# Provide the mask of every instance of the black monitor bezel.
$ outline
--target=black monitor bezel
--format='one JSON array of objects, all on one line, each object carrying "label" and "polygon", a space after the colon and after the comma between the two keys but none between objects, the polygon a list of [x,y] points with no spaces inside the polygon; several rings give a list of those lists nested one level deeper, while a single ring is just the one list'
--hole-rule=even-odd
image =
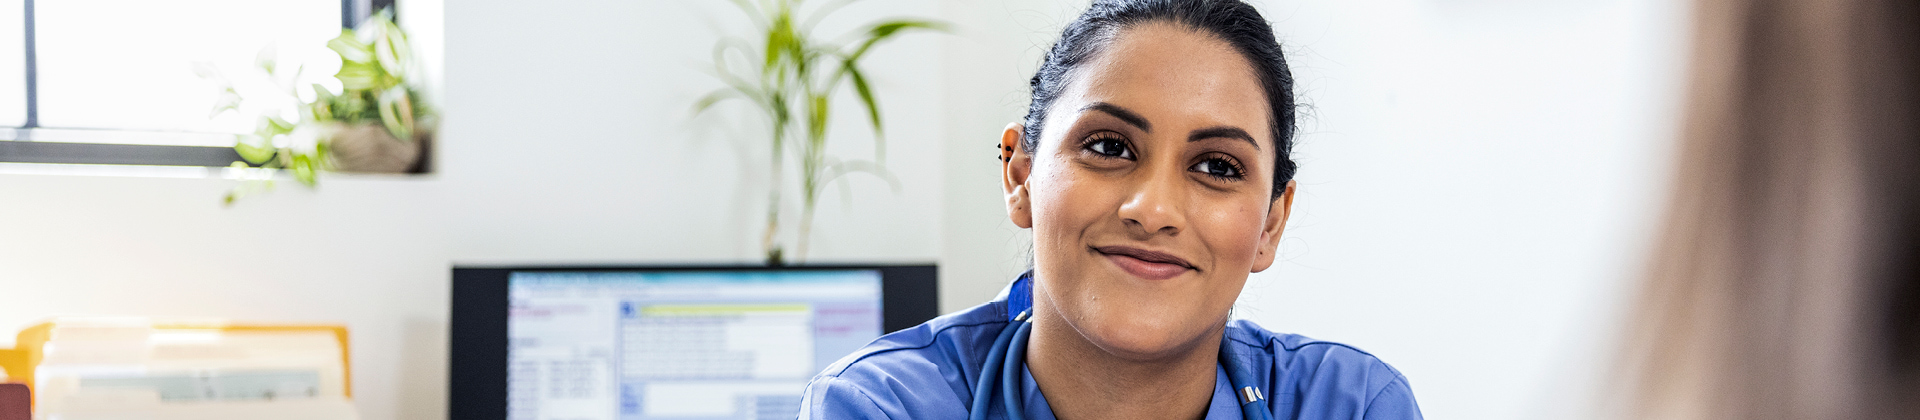
[{"label": "black monitor bezel", "polygon": [[457,420],[504,420],[507,416],[507,364],[508,280],[512,272],[565,272],[770,271],[878,270],[882,273],[882,325],[887,333],[918,325],[938,315],[937,267],[933,265],[815,265],[793,266],[696,265],[676,266],[648,265],[576,265],[572,266],[455,266],[452,271],[449,356],[449,418]]}]

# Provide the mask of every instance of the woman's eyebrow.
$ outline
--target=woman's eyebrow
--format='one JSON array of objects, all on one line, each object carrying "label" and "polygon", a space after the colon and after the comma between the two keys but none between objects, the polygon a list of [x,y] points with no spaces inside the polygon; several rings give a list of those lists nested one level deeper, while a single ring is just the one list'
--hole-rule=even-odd
[{"label": "woman's eyebrow", "polygon": [[1243,140],[1253,146],[1256,150],[1260,149],[1254,138],[1245,131],[1237,127],[1225,126],[1217,126],[1193,131],[1189,136],[1188,142],[1195,142],[1212,138],[1230,138]]},{"label": "woman's eyebrow", "polygon": [[1151,124],[1143,117],[1136,113],[1114,104],[1103,102],[1095,102],[1086,106],[1081,109],[1083,113],[1089,110],[1098,110],[1113,116],[1146,132],[1151,132]]}]

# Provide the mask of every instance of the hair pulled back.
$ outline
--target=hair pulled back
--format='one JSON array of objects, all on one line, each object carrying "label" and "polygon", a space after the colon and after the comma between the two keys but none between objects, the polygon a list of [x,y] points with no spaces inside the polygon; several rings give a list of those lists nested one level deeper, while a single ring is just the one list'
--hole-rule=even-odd
[{"label": "hair pulled back", "polygon": [[1295,106],[1292,77],[1271,27],[1255,8],[1239,0],[1095,0],[1086,11],[1065,27],[1061,37],[1048,52],[1030,82],[1031,98],[1025,121],[1023,145],[1029,154],[1035,152],[1046,118],[1046,112],[1068,84],[1073,71],[1102,51],[1121,31],[1143,23],[1166,22],[1209,34],[1227,43],[1249,62],[1264,91],[1271,117],[1270,131],[1275,144],[1276,164],[1272,194],[1278,196],[1297,169],[1291,157],[1295,127]]}]

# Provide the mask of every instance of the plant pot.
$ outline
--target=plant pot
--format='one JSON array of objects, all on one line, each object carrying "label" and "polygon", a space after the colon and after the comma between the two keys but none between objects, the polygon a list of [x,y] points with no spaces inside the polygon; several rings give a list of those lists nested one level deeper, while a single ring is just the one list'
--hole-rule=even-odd
[{"label": "plant pot", "polygon": [[392,135],[383,125],[375,123],[341,124],[334,126],[328,145],[329,157],[334,170],[342,172],[375,173],[409,173],[415,168],[423,155],[423,138],[427,137],[424,132],[412,140],[402,140]]}]

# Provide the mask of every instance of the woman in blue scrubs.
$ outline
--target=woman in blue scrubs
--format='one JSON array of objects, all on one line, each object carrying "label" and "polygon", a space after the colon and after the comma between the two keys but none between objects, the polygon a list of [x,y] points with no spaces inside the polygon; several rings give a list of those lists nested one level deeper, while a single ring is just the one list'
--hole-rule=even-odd
[{"label": "woman in blue scrubs", "polygon": [[993,301],[885,336],[826,369],[808,384],[801,419],[1001,419],[1421,419],[1406,378],[1373,355],[1346,345],[1272,332],[1245,320],[1230,321],[1230,310],[1250,273],[1269,269],[1292,204],[1294,164],[1290,157],[1295,124],[1292,79],[1270,26],[1252,7],[1237,0],[1097,0],[1067,27],[1031,81],[1032,99],[1024,121],[1008,125],[999,142],[1007,209],[1012,222],[1033,232],[1034,266]]}]

